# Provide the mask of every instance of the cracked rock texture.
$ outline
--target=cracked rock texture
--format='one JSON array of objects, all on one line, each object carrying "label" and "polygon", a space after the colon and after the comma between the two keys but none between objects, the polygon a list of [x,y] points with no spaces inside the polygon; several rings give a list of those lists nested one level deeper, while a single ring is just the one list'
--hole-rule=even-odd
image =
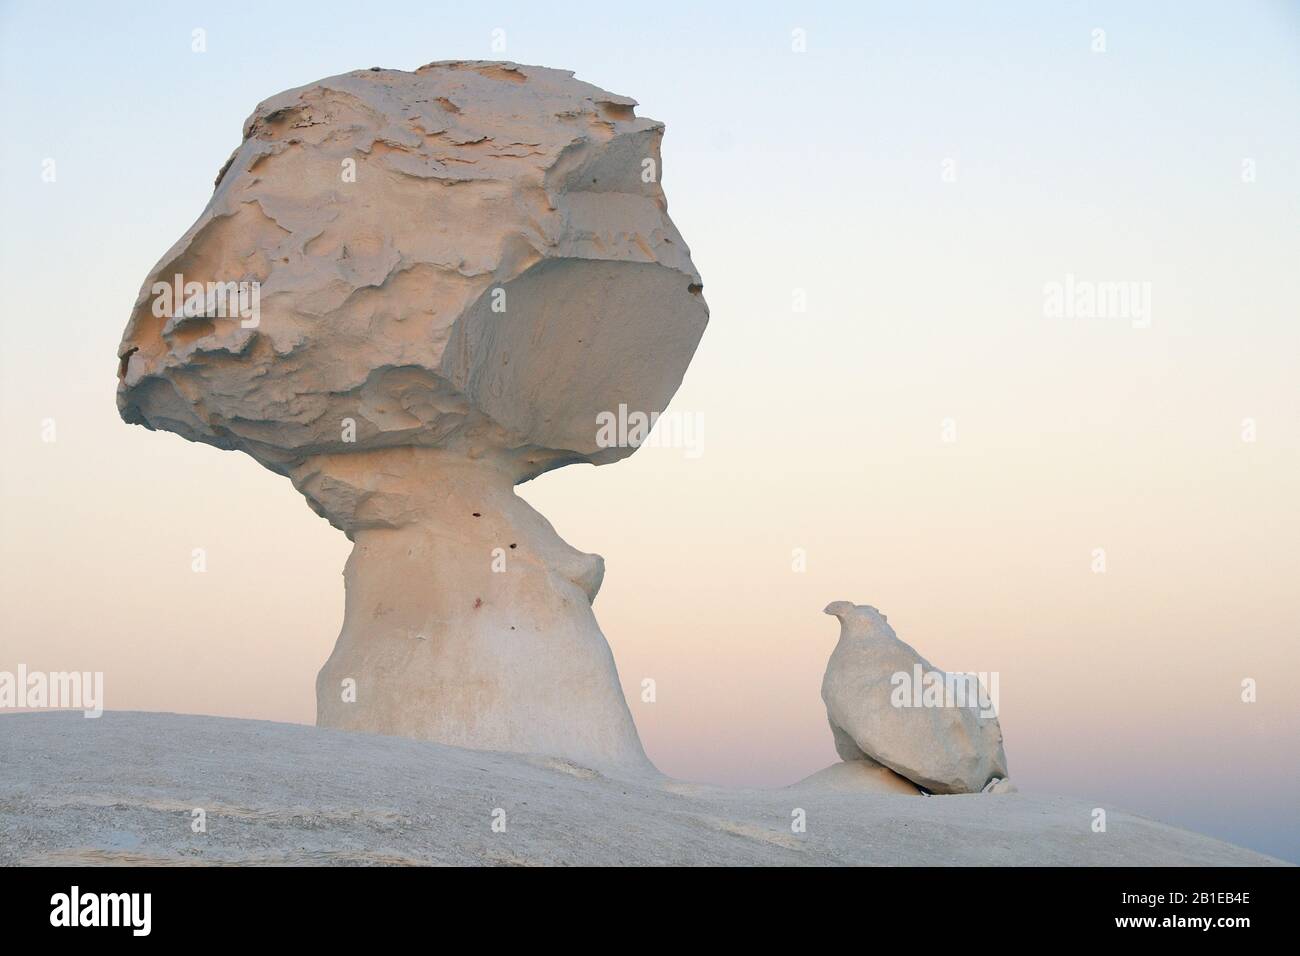
[{"label": "cracked rock texture", "polygon": [[[598,445],[597,415],[623,405],[643,413],[661,412],[677,388],[708,321],[701,282],[659,187],[661,123],[635,116],[635,102],[574,79],[570,72],[505,62],[435,62],[413,72],[373,69],[332,77],[271,97],[245,122],[243,141],[221,170],[208,208],[148,274],[119,348],[118,407],[124,420],[248,454],[293,481],[312,507],[357,543],[346,570],[347,613],[338,646],[318,681],[318,720],[322,724],[431,738],[461,745],[553,753],[598,762],[644,761],[609,651],[589,608],[603,574],[601,559],[573,550],[511,490],[514,484],[566,463],[611,463],[636,449]],[[256,283],[258,313],[231,317],[213,308],[160,310],[156,286],[180,275],[185,283]],[[341,685],[355,680],[356,700],[346,701]]]}]

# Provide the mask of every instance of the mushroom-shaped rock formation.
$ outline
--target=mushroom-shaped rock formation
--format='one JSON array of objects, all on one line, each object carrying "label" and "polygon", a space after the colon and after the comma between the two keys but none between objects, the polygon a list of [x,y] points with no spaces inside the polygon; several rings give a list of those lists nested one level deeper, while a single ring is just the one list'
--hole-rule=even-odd
[{"label": "mushroom-shaped rock formation", "polygon": [[1011,792],[1001,732],[993,703],[976,675],[952,675],[938,670],[895,634],[884,616],[874,607],[836,600],[824,610],[841,621],[840,639],[830,658],[821,689],[837,751],[844,761],[868,760],[883,765],[932,793]]},{"label": "mushroom-shaped rock formation", "polygon": [[570,548],[513,490],[515,484],[567,463],[618,461],[635,447],[604,447],[597,416],[623,406],[648,415],[662,410],[677,388],[708,321],[701,280],[668,213],[659,180],[662,124],[634,115],[635,102],[574,79],[571,72],[502,62],[435,62],[413,72],[373,69],[332,77],[277,95],[256,108],[201,217],[149,272],[119,347],[118,407],[124,420],[242,452],[293,481],[312,507],[355,542],[345,571],[347,611],[337,646],[317,679],[319,725],[420,737],[473,748],[552,754],[590,763],[642,764],[645,760],[609,651],[590,608],[604,573],[602,559]]}]

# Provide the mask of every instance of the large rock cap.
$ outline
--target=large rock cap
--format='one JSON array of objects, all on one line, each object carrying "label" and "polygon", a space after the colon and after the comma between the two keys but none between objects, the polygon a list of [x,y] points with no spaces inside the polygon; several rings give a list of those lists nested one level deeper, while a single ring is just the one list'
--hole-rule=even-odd
[{"label": "large rock cap", "polygon": [[[504,453],[522,478],[571,461],[607,462],[631,453],[632,447],[600,448],[596,415],[624,404],[645,414],[662,410],[678,386],[708,319],[700,278],[668,213],[659,180],[662,124],[635,115],[635,101],[578,81],[568,72],[505,62],[435,62],[412,72],[376,68],[328,78],[269,98],[246,121],[243,141],[218,176],[214,194],[201,216],[151,271],[135,304],[120,350],[118,406],[125,420],[248,453],[283,474],[312,456],[406,445]],[[242,282],[240,310],[226,302]],[[188,283],[199,283],[204,293],[192,300]]]}]

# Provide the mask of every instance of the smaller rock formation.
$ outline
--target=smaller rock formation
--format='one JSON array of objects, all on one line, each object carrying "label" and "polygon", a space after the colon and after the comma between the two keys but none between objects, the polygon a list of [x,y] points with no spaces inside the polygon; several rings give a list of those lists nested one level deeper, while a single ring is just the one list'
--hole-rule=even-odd
[{"label": "smaller rock formation", "polygon": [[895,634],[884,616],[874,607],[837,600],[824,609],[841,621],[841,637],[829,660],[821,690],[837,751],[844,761],[870,761],[888,768],[925,790],[939,794],[991,792],[1012,792],[998,719],[984,687],[974,675],[954,675],[938,670]]}]

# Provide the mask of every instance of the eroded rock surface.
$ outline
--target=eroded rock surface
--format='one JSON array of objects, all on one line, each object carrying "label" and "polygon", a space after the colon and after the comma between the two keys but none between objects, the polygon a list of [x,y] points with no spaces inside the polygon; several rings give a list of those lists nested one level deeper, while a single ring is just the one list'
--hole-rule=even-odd
[{"label": "eroded rock surface", "polygon": [[[311,455],[407,445],[504,449],[522,477],[575,460],[610,461],[633,449],[596,447],[595,415],[623,403],[644,412],[661,409],[676,389],[708,320],[701,281],[672,222],[658,181],[663,124],[634,116],[634,101],[576,80],[566,71],[504,63],[434,63],[415,71],[356,71],[285,92],[262,103],[245,124],[245,139],[224,167],[209,205],[145,280],[122,342],[119,406],[126,420],[244,451],[283,474]],[[206,316],[156,316],[154,282],[172,283],[177,273],[187,282],[259,282],[258,324]],[[344,440],[343,420],[356,421],[355,442]]]},{"label": "eroded rock surface", "polygon": [[[74,712],[0,715],[0,866],[25,865],[577,865],[823,865],[1062,866],[1279,865],[1282,861],[1110,807],[1105,837],[1091,831],[1095,801],[1027,793],[998,798],[901,799],[896,793],[872,793],[843,778],[867,775],[854,769],[826,772],[777,791],[685,785],[650,775],[599,772],[566,762],[453,748],[434,742],[248,720],[111,710],[95,721]],[[206,809],[207,831],[195,834],[190,818],[194,807]],[[793,809],[806,812],[806,830],[791,831]],[[490,826],[498,809],[509,824],[500,833]]]}]

